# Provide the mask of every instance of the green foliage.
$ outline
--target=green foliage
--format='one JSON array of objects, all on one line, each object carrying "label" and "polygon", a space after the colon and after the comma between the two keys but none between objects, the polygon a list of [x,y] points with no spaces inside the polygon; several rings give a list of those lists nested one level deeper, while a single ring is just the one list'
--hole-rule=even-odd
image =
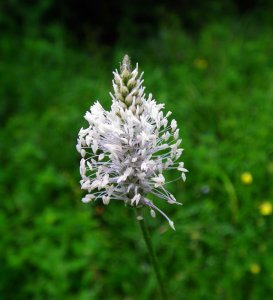
[{"label": "green foliage", "polygon": [[[185,150],[184,157],[185,165],[190,171],[186,184],[176,180],[169,188],[185,206],[176,207],[159,203],[175,223],[177,231],[173,232],[159,215],[155,220],[147,217],[167,287],[171,299],[270,299],[272,294],[273,259],[272,216],[261,215],[260,205],[266,200],[273,205],[273,144],[272,140],[273,124],[273,60],[272,27],[256,27],[248,23],[230,22],[205,26],[198,36],[193,37],[182,31],[176,20],[163,24],[157,34],[138,49],[129,49],[133,60],[138,61],[145,72],[145,85],[158,101],[166,103],[166,108],[172,111],[180,126]],[[111,71],[121,59],[124,49],[116,44],[114,57],[106,61],[101,56],[68,47],[61,31],[54,29],[54,34],[49,38],[24,36],[20,38],[6,37],[0,40],[0,67],[1,85],[0,89],[1,155],[0,184],[1,207],[0,214],[0,299],[105,299],[109,300],[132,299],[157,299],[156,284],[132,209],[117,203],[105,207],[99,203],[92,205],[82,205],[78,169],[78,156],[75,149],[76,136],[80,126],[87,126],[82,116],[95,99],[100,99],[107,108],[110,104]],[[246,171],[253,174],[253,182],[247,186],[241,180],[241,174]]]}]

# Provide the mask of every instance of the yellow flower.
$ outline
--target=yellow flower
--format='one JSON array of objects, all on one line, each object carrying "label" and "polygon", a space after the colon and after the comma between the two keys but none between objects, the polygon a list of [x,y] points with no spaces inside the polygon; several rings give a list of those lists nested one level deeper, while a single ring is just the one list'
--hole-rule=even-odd
[{"label": "yellow flower", "polygon": [[201,58],[197,58],[196,60],[195,58],[193,65],[194,63],[194,66],[198,69],[205,69],[208,67],[208,63],[207,60]]},{"label": "yellow flower", "polygon": [[262,202],[259,207],[260,214],[264,216],[267,216],[272,214],[273,209],[272,204],[268,201],[264,201],[266,202]]},{"label": "yellow flower", "polygon": [[249,267],[249,269],[252,274],[256,274],[260,273],[261,269],[260,265],[256,263],[252,263]]},{"label": "yellow flower", "polygon": [[242,183],[246,185],[250,185],[253,181],[253,178],[251,173],[249,172],[245,172],[241,174],[241,179]]}]

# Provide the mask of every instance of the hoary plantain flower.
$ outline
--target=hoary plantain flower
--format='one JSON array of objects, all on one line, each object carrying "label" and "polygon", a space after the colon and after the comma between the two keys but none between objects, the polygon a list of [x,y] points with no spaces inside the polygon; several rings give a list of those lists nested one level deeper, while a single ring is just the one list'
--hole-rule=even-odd
[{"label": "hoary plantain flower", "polygon": [[183,150],[180,146],[179,131],[176,120],[168,121],[171,112],[163,115],[164,104],[157,104],[150,93],[146,98],[143,85],[143,72],[139,76],[138,65],[132,71],[129,57],[125,55],[121,65],[120,72],[114,71],[113,87],[114,92],[110,94],[112,98],[112,105],[110,111],[106,111],[97,100],[84,115],[89,124],[88,128],[80,130],[76,147],[82,158],[80,164],[81,188],[89,193],[81,200],[85,203],[99,199],[106,205],[113,200],[119,200],[136,207],[145,206],[149,208],[153,217],[155,216],[155,210],[162,214],[168,221],[170,225],[174,230],[173,222],[148,198],[148,194],[152,194],[172,204],[179,204],[171,193],[165,189],[165,179],[162,171],[178,169],[181,173],[185,182],[187,169],[184,168],[184,162],[178,162]]}]

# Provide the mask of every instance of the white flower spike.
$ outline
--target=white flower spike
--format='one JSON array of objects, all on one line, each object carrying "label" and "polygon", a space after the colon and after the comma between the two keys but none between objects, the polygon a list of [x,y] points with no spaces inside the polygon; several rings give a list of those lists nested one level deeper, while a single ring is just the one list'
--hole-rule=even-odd
[{"label": "white flower spike", "polygon": [[105,111],[98,101],[97,101],[84,116],[89,124],[87,129],[81,129],[79,133],[76,148],[82,157],[80,164],[81,188],[87,191],[87,195],[81,200],[85,203],[99,199],[106,205],[112,200],[119,200],[133,206],[147,206],[150,210],[151,216],[155,218],[155,210],[165,217],[174,230],[174,223],[146,196],[150,193],[170,203],[180,204],[165,188],[165,179],[162,173],[166,170],[175,169],[181,172],[181,177],[185,181],[188,170],[184,168],[184,162],[177,162],[184,149],[179,148],[181,141],[179,137],[179,131],[176,120],[168,122],[167,118],[171,115],[171,111],[163,115],[164,104],[157,104],[150,93],[147,98],[144,92],[142,74],[138,74],[138,65],[132,71],[129,56],[125,55],[121,67],[121,71],[114,71],[113,90],[111,111]]}]

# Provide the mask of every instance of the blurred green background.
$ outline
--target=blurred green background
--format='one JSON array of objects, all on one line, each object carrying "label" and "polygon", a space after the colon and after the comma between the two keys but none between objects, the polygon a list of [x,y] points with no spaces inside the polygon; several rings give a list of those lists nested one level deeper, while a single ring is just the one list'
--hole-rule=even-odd
[{"label": "blurred green background", "polygon": [[176,233],[160,215],[154,220],[146,215],[170,299],[178,300],[195,299],[273,299],[273,233],[272,229],[273,179],[273,1],[230,1],[226,0],[190,1],[145,0],[137,1],[58,1],[48,0],[28,1],[10,0],[0,3],[0,198],[0,299],[71,299],[134,300],[159,299],[155,279],[133,211],[119,203],[112,203],[107,208],[100,203],[85,205],[81,201],[82,194],[79,183],[79,156],[75,148],[78,130],[88,125],[82,116],[97,98],[106,108],[110,107],[112,71],[118,67],[123,55],[127,52],[145,73],[145,85],[158,102],[163,102],[178,121],[185,151],[182,158],[190,172],[185,184],[178,180],[168,188],[185,205],[181,207],[166,205],[160,200],[159,205],[175,223]]}]

